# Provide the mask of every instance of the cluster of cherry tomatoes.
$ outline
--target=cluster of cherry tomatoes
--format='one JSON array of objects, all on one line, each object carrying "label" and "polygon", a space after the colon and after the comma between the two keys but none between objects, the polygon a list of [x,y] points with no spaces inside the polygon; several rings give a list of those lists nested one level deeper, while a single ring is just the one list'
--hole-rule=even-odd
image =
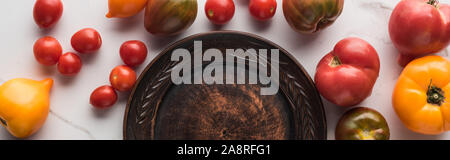
[{"label": "cluster of cherry tomatoes", "polygon": [[[111,85],[105,85],[98,88],[93,91],[90,97],[90,103],[97,108],[108,108],[117,102],[117,95],[116,90],[122,92],[130,91],[134,85],[136,80],[136,73],[131,67],[137,66],[143,63],[147,56],[147,47],[143,42],[135,40],[124,42],[120,49],[120,57],[126,65],[120,65],[116,67],[111,71],[109,79]],[[57,65],[57,69],[62,75],[69,76],[74,76],[78,74],[82,67],[82,61],[76,53],[70,52],[63,54],[63,50],[59,42],[54,37],[46,36],[36,41],[33,49],[35,58],[40,64],[48,66]],[[34,7],[33,13],[36,24],[41,28],[46,29],[52,28],[57,23],[61,17],[63,12],[63,6],[61,0],[37,0]],[[92,54],[98,51],[103,43],[100,34],[94,29],[90,28],[86,28],[77,32],[72,36],[71,41],[72,48],[78,53],[86,55]]]},{"label": "cluster of cherry tomatoes", "polygon": [[[231,20],[234,15],[235,11],[235,6],[233,0],[207,0],[205,7],[205,13],[208,19],[214,24],[221,25],[225,24]],[[250,0],[249,5],[249,10],[252,16],[256,19],[261,21],[265,21],[272,18],[276,12],[277,4],[276,0]]]},{"label": "cluster of cherry tomatoes", "polygon": [[147,56],[148,51],[146,45],[142,42],[137,40],[128,41],[123,43],[120,49],[120,56],[123,61],[126,65],[120,65],[116,67],[111,71],[109,79],[111,85],[105,85],[98,88],[93,91],[90,97],[90,102],[94,107],[102,109],[110,107],[116,103],[117,99],[117,95],[116,90],[121,92],[125,92],[130,91],[133,87],[136,81],[136,75],[135,71],[131,68],[139,65],[143,63]]},{"label": "cluster of cherry tomatoes", "polygon": [[[48,66],[57,65],[57,69],[62,75],[69,76],[73,76],[79,73],[82,67],[82,62],[79,56],[73,52],[69,52],[62,54],[63,50],[59,42],[55,38],[48,36],[39,39],[35,42],[33,50],[36,60],[41,64]],[[94,29],[90,28],[86,28],[79,31],[72,36],[71,40],[71,44],[74,50],[80,53],[85,54],[89,54],[94,52],[98,50],[102,45],[102,41],[99,33]]]},{"label": "cluster of cherry tomatoes", "polygon": [[[48,66],[57,65],[57,69],[62,75],[69,76],[73,76],[79,73],[82,67],[82,62],[79,56],[71,51],[63,54],[63,50],[59,42],[54,38],[49,36],[45,36],[36,41],[33,48],[34,56],[39,63]],[[63,5],[61,0],[37,0],[34,7],[33,14],[36,23],[40,28],[47,29],[51,28],[58,22],[62,15],[63,11]],[[97,51],[102,46],[102,40],[99,33],[95,29],[89,28],[85,28],[75,33],[71,39],[71,44],[74,50],[83,54],[89,54]]]}]

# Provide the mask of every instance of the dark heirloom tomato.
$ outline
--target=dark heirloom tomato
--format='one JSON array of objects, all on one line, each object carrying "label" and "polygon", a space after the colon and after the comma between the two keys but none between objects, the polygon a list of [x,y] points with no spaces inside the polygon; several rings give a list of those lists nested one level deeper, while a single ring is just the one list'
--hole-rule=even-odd
[{"label": "dark heirloom tomato", "polygon": [[198,6],[197,5],[197,0],[149,0],[145,12],[145,27],[150,34],[159,35],[173,35],[178,34],[182,32],[191,26],[196,19]]},{"label": "dark heirloom tomato", "polygon": [[287,21],[294,30],[301,33],[314,33],[327,27],[333,23],[340,15],[343,9],[344,0],[283,0],[283,9],[284,15]]},{"label": "dark heirloom tomato", "polygon": [[338,140],[389,140],[390,134],[389,128],[387,123],[384,117],[378,112],[372,109],[363,107],[358,107],[352,109],[348,111],[342,116],[337,125],[335,132],[335,139]]}]

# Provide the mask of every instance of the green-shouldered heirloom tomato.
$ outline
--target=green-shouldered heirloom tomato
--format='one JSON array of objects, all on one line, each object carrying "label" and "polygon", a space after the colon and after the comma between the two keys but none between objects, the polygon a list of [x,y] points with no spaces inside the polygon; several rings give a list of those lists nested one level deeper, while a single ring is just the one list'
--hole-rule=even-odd
[{"label": "green-shouldered heirloom tomato", "polygon": [[145,27],[150,34],[161,36],[178,34],[184,31],[190,27],[196,19],[198,6],[197,0],[148,0],[147,6],[145,12]]},{"label": "green-shouldered heirloom tomato", "polygon": [[390,134],[389,127],[384,117],[380,113],[375,110],[368,108],[362,107],[358,107],[350,110],[345,113],[341,118],[338,123],[336,127],[335,134],[335,139],[338,140],[389,140]]},{"label": "green-shouldered heirloom tomato", "polygon": [[341,13],[343,9],[344,4],[344,0],[283,0],[283,9],[284,15],[287,21],[294,30],[301,33],[314,33],[319,31],[325,28],[334,23]]}]

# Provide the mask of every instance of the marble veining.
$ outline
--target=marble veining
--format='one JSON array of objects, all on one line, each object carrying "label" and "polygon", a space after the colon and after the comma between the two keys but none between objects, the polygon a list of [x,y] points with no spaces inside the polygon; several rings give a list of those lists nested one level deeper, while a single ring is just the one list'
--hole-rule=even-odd
[{"label": "marble veining", "polygon": [[[346,0],[343,13],[333,25],[317,34],[311,35],[302,35],[295,32],[288,25],[283,15],[282,6],[282,0],[277,0],[278,4],[276,16],[270,21],[262,23],[252,19],[247,10],[248,1],[235,0],[236,12],[234,17],[230,23],[221,27],[214,26],[208,21],[203,11],[205,0],[199,0],[199,12],[196,20],[190,29],[178,36],[167,38],[151,36],[144,30],[143,13],[128,19],[108,19],[104,17],[107,12],[107,1],[80,0],[74,1],[63,1],[65,7],[63,16],[59,22],[53,29],[46,31],[40,30],[34,22],[32,14],[34,0],[23,0],[19,1],[4,1],[0,7],[0,15],[12,15],[3,17],[1,26],[0,33],[3,37],[12,37],[0,39],[0,83],[13,78],[29,78],[39,80],[50,77],[55,80],[51,95],[51,111],[43,128],[27,139],[122,139],[124,113],[129,93],[120,93],[118,103],[109,110],[97,110],[92,108],[89,103],[90,93],[99,86],[108,84],[109,71],[116,66],[122,64],[117,50],[124,41],[135,39],[145,41],[149,49],[149,54],[145,63],[150,63],[153,58],[171,43],[190,35],[219,29],[249,32],[268,39],[281,46],[293,55],[313,78],[315,72],[315,68],[319,60],[334,47],[338,41],[349,36],[356,36],[364,39],[373,45],[380,57],[381,63],[380,75],[374,88],[372,95],[359,105],[374,108],[384,115],[387,120],[391,130],[391,139],[450,139],[450,133],[433,136],[417,134],[406,129],[397,117],[392,107],[391,96],[396,80],[403,69],[396,64],[398,52],[393,45],[388,35],[388,23],[390,14],[399,0]],[[103,46],[97,54],[88,56],[82,56],[83,67],[79,75],[75,77],[65,77],[60,75],[55,67],[45,67],[38,64],[34,58],[32,48],[35,41],[42,36],[52,36],[59,40],[65,52],[73,50],[70,44],[70,37],[78,30],[85,27],[90,27],[98,29],[103,39]],[[336,106],[324,100],[324,106],[326,111],[328,130],[328,139],[334,139],[334,129],[339,118],[348,109]],[[0,139],[15,139],[2,127],[0,133]],[[449,48],[437,54],[449,58]],[[146,67],[144,65],[136,68],[138,74]],[[441,3],[450,4],[450,0],[440,0]],[[14,28],[14,32],[10,32],[10,28]]]}]

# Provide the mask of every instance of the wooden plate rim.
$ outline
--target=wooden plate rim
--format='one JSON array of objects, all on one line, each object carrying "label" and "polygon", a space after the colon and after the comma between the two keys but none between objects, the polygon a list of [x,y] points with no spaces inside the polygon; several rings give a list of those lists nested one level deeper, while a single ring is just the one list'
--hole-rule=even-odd
[{"label": "wooden plate rim", "polygon": [[[277,48],[281,50],[288,58],[292,60],[299,69],[304,73],[308,73],[303,67],[297,60],[296,58],[291,55],[288,51],[276,44],[260,36],[251,33],[239,31],[227,30],[223,30],[221,31],[212,31],[201,33],[191,35],[175,42],[171,44],[157,55],[153,59],[145,68],[141,73],[138,78],[131,92],[127,101],[123,123],[123,139],[127,141],[127,123],[128,115],[130,108],[131,102],[135,93],[137,89],[138,84],[140,83],[144,76],[153,65],[163,56],[169,52],[167,51],[173,50],[176,46],[180,45],[197,37],[205,36],[213,34],[238,34],[251,37],[264,42]],[[328,138],[327,137],[327,125],[325,112],[323,107],[323,103],[324,102],[320,101],[321,108],[320,109],[322,114],[323,120],[322,126],[324,127],[324,133],[321,133],[325,136],[324,139]],[[315,87],[315,83],[311,78],[311,76],[306,76],[306,77]],[[315,90],[316,94],[321,98],[317,90]],[[288,102],[291,103],[293,102]]]}]

